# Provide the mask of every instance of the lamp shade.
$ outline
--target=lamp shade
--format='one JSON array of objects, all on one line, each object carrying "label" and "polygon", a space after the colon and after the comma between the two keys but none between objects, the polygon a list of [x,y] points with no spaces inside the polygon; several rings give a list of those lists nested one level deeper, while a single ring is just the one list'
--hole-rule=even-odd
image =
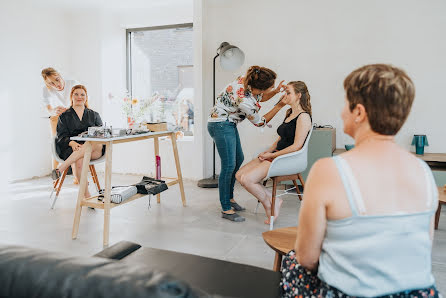
[{"label": "lamp shade", "polygon": [[237,69],[242,66],[244,62],[245,56],[242,50],[241,50],[237,47],[226,42],[224,42],[220,45],[219,49],[220,59],[220,64],[223,69],[228,71],[232,71]]}]

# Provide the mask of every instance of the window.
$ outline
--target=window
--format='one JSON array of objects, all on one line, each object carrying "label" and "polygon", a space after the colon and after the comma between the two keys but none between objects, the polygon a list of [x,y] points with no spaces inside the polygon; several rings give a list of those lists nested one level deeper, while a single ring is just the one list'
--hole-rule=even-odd
[{"label": "window", "polygon": [[134,29],[127,30],[127,86],[130,97],[133,101],[132,112],[135,121],[158,122],[167,122],[169,130],[178,130],[183,131],[185,135],[193,135],[194,120],[193,53],[193,33],[192,24],[182,24],[169,26]]}]

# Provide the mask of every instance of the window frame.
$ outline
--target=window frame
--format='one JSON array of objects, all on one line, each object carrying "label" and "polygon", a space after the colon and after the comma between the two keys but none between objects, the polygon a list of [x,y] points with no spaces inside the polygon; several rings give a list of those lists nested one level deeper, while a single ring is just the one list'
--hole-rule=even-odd
[{"label": "window frame", "polygon": [[167,29],[190,28],[193,30],[193,23],[181,23],[177,24],[158,26],[145,27],[135,28],[130,28],[126,29],[126,85],[127,91],[131,98],[133,97],[132,90],[132,76],[131,53],[131,34],[134,32],[145,31],[160,30]]}]

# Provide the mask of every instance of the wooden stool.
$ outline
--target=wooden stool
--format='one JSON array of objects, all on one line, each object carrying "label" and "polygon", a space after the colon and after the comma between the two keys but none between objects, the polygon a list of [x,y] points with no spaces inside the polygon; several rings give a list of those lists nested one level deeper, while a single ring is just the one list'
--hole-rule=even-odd
[{"label": "wooden stool", "polygon": [[274,261],[273,270],[277,272],[280,271],[282,260],[282,256],[287,254],[290,250],[294,249],[297,237],[297,227],[287,227],[261,233],[266,244],[276,252]]},{"label": "wooden stool", "polygon": [[441,211],[441,206],[442,204],[446,204],[446,185],[443,187],[438,187],[439,197],[438,207],[435,216],[435,229],[438,229],[438,227]]}]

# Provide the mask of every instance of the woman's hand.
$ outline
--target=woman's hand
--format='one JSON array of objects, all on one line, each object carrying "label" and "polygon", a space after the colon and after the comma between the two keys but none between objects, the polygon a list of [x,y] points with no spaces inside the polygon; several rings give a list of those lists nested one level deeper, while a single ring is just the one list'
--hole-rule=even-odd
[{"label": "woman's hand", "polygon": [[263,160],[273,159],[275,157],[273,153],[269,152],[264,152],[260,154],[259,154],[258,158],[260,159],[258,160],[265,161]]},{"label": "woman's hand", "polygon": [[283,85],[284,80],[282,80],[279,84],[279,85],[272,91],[276,93],[276,94],[284,91],[285,89],[285,85]]},{"label": "woman's hand", "polygon": [[275,105],[276,106],[280,108],[282,108],[286,105],[283,101],[283,100],[286,95],[285,94],[281,96],[280,99]]},{"label": "woman's hand", "polygon": [[74,141],[70,141],[69,144],[70,147],[72,148],[73,152],[76,151],[80,150],[82,147],[82,145]]},{"label": "woman's hand", "polygon": [[65,107],[61,106],[57,106],[54,110],[57,115],[59,115],[66,111],[67,109]]}]

